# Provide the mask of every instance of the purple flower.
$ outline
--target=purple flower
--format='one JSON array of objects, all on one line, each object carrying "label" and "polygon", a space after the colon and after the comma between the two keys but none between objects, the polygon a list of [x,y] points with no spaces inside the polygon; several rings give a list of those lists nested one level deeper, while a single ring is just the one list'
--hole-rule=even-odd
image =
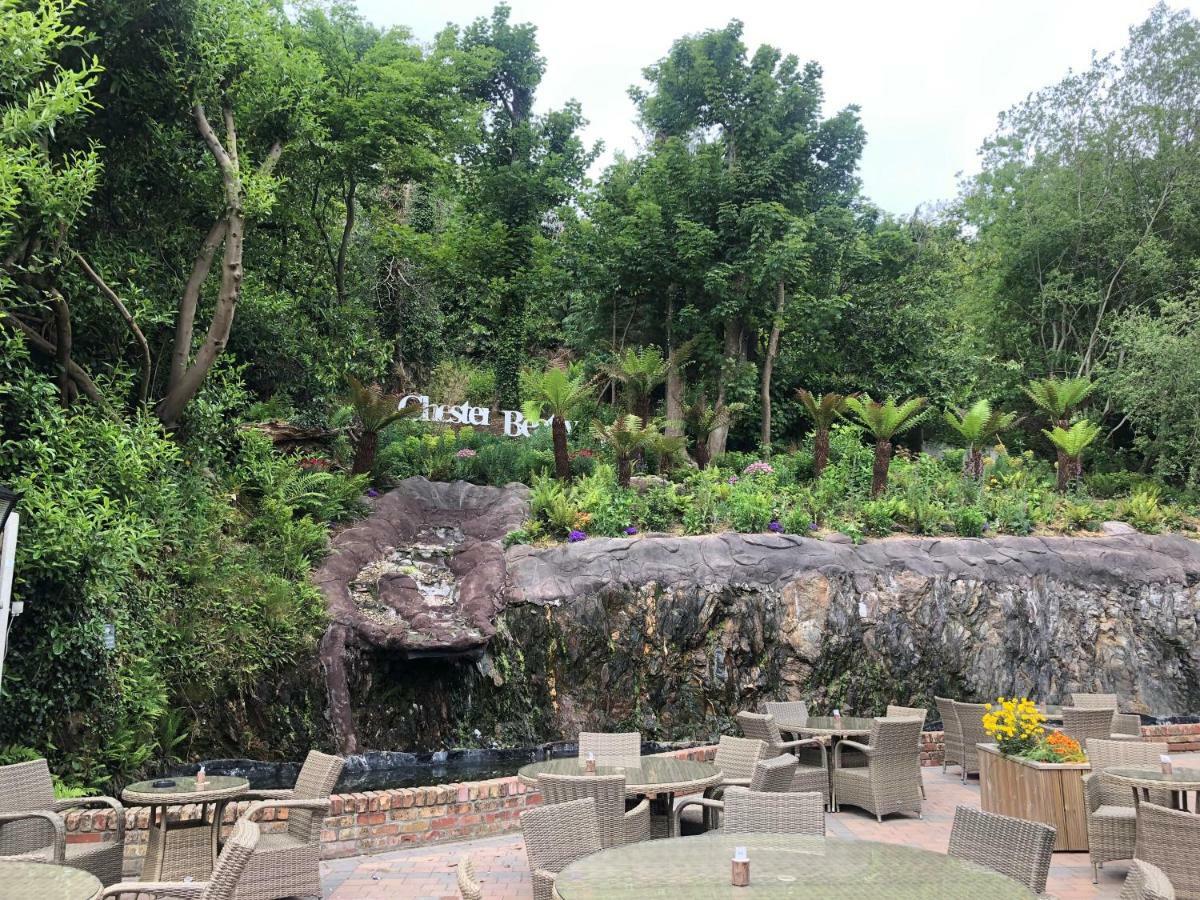
[{"label": "purple flower", "polygon": [[783,527],[778,520],[772,520],[768,526],[768,530],[775,533],[783,532]]},{"label": "purple flower", "polygon": [[733,476],[728,479],[728,485],[733,485],[737,483],[739,479],[735,476]]},{"label": "purple flower", "polygon": [[989,524],[985,521],[982,525],[982,530],[987,531],[985,530],[989,530]]},{"label": "purple flower", "polygon": [[367,489],[366,493],[368,497],[374,498],[380,496],[380,492],[376,489],[372,487]]},{"label": "purple flower", "polygon": [[476,457],[477,454],[475,450],[463,447],[455,455],[457,459],[470,459]]},{"label": "purple flower", "polygon": [[746,466],[743,471],[743,475],[774,474],[774,469],[770,464],[764,461],[755,461]]},{"label": "purple flower", "polygon": [[568,542],[574,543],[585,540],[587,536],[586,533],[580,530],[574,529],[569,532],[568,538]]},{"label": "purple flower", "polygon": [[811,532],[812,531],[818,530],[818,524],[814,521],[810,521],[808,528]]},{"label": "purple flower", "polygon": [[631,525],[624,529],[624,534],[631,536],[638,534],[638,527]]}]

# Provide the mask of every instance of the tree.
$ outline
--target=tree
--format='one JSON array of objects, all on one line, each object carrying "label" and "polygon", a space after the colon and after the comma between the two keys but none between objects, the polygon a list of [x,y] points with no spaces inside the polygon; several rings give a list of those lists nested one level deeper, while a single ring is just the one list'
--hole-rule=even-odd
[{"label": "tree", "polygon": [[1059,492],[1066,492],[1072,482],[1078,480],[1082,475],[1082,457],[1085,450],[1095,441],[1101,430],[1098,424],[1082,419],[1065,429],[1059,425],[1043,432],[1059,452],[1059,462],[1057,470],[1057,488]]},{"label": "tree", "polygon": [[876,441],[875,456],[872,474],[872,496],[877,497],[886,490],[892,450],[891,438],[911,428],[919,422],[926,400],[920,397],[907,399],[898,403],[891,396],[881,403],[865,395],[846,398],[846,406],[870,432]]},{"label": "tree", "polygon": [[[1068,429],[1074,411],[1092,392],[1094,385],[1087,377],[1079,377],[1062,379],[1052,376],[1032,381],[1024,390],[1026,394],[1040,411],[1048,418],[1052,427],[1062,430]],[[1060,472],[1070,471],[1072,463],[1060,447],[1057,451],[1057,467]]]},{"label": "tree", "polygon": [[710,439],[713,432],[719,428],[729,429],[731,422],[745,409],[744,404],[738,403],[726,405],[710,405],[702,395],[684,408],[684,419],[687,435],[691,440],[696,464],[701,469],[705,469],[711,460],[709,452]]},{"label": "tree", "polygon": [[367,474],[373,470],[378,447],[379,434],[388,426],[404,418],[412,418],[421,414],[421,407],[414,405],[399,409],[400,396],[386,394],[378,384],[365,385],[354,376],[348,376],[349,399],[358,427],[358,432],[353,463],[351,470],[352,474]]},{"label": "tree", "polygon": [[642,449],[653,445],[660,435],[660,431],[655,421],[645,424],[636,414],[619,415],[610,426],[596,420],[592,425],[592,433],[595,439],[609,447],[615,458],[617,465],[618,484],[623,487],[629,487],[632,473],[632,459]]},{"label": "tree", "polygon": [[654,391],[665,382],[668,366],[660,349],[654,345],[641,348],[628,347],[611,362],[602,365],[601,370],[613,382],[621,386],[625,408],[640,417],[643,423],[647,423],[651,416],[651,405]]},{"label": "tree", "polygon": [[559,480],[568,481],[570,477],[567,424],[593,397],[592,387],[581,374],[573,375],[558,367],[550,367],[540,373],[525,372],[522,378],[522,393],[527,399],[523,406],[523,413],[528,420],[539,421],[545,416],[550,416],[556,475]]},{"label": "tree", "polygon": [[813,471],[814,477],[818,477],[827,465],[829,454],[829,435],[832,424],[847,411],[850,397],[833,392],[815,396],[801,387],[796,393],[804,409],[814,426],[814,450]]},{"label": "tree", "polygon": [[944,411],[944,421],[963,438],[967,445],[963,463],[963,471],[966,476],[978,481],[983,476],[983,463],[982,448],[986,445],[992,443],[1001,432],[1011,427],[1016,422],[1016,414],[994,409],[986,399],[980,399],[966,410]]}]

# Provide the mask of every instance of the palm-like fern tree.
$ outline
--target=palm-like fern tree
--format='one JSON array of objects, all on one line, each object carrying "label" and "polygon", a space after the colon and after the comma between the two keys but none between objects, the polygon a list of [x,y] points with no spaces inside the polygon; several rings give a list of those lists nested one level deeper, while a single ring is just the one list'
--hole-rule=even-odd
[{"label": "palm-like fern tree", "polygon": [[629,486],[632,473],[632,461],[635,454],[643,448],[651,445],[661,437],[657,422],[652,421],[645,425],[636,414],[627,414],[619,417],[610,425],[606,425],[599,421],[592,422],[592,434],[597,440],[609,447],[613,454],[617,464],[618,484],[623,487]]},{"label": "palm-like fern tree", "polygon": [[683,418],[687,433],[693,444],[693,452],[698,468],[705,469],[710,461],[709,444],[710,435],[718,429],[728,427],[736,416],[745,408],[745,404],[739,403],[709,405],[702,396],[685,407],[683,411]]},{"label": "palm-like fern tree", "polygon": [[[1066,430],[1070,427],[1070,422],[1073,412],[1092,391],[1095,384],[1085,377],[1061,378],[1050,376],[1043,379],[1037,379],[1031,382],[1025,391],[1035,405],[1049,420],[1051,427]],[[1059,473],[1059,484],[1063,483],[1064,471],[1069,482],[1071,476],[1072,464],[1070,458],[1057,446],[1057,466]]]},{"label": "palm-like fern tree", "polygon": [[827,464],[829,455],[829,435],[832,424],[846,412],[848,396],[832,392],[821,395],[815,395],[802,388],[797,390],[797,394],[806,412],[814,425],[814,455],[813,468],[814,476],[819,476]]},{"label": "palm-like fern tree", "polygon": [[919,422],[926,400],[920,397],[911,398],[898,403],[891,397],[882,402],[874,401],[867,393],[859,397],[846,398],[846,406],[872,434],[876,442],[872,479],[872,497],[879,496],[886,489],[892,453],[891,439],[896,435],[911,428]]},{"label": "palm-like fern tree", "polygon": [[1071,482],[1082,476],[1082,456],[1086,449],[1095,441],[1101,430],[1101,426],[1086,419],[1081,419],[1067,428],[1057,426],[1043,432],[1061,455],[1057,476],[1057,488],[1059,492],[1066,492]]},{"label": "palm-like fern tree", "polygon": [[541,372],[524,372],[521,378],[521,391],[526,399],[522,407],[523,416],[533,421],[541,420],[545,416],[550,417],[556,478],[569,481],[570,471],[567,423],[592,397],[592,385],[580,374],[571,374],[558,367],[551,367]]},{"label": "palm-like fern tree", "polygon": [[967,446],[963,464],[964,475],[979,481],[983,473],[983,447],[993,442],[1001,432],[1011,427],[1016,422],[1016,414],[994,409],[988,401],[981,399],[965,410],[944,411],[944,421],[962,437]]},{"label": "palm-like fern tree", "polygon": [[658,347],[652,345],[642,348],[627,348],[612,362],[603,365],[601,369],[605,375],[622,388],[624,395],[623,403],[628,411],[639,416],[644,424],[649,424],[652,397],[655,390],[666,381],[668,370],[668,361]]},{"label": "palm-like fern tree", "polygon": [[373,468],[378,448],[378,437],[382,430],[399,419],[420,416],[422,407],[412,405],[399,410],[399,395],[386,394],[378,384],[366,385],[354,376],[348,376],[348,398],[358,424],[358,434],[351,474],[369,473]]}]

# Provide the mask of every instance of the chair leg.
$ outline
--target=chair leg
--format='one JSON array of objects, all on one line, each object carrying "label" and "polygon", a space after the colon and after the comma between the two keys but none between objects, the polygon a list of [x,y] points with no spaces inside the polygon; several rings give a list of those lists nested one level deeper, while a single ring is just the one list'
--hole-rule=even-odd
[{"label": "chair leg", "polygon": [[883,818],[882,820],[882,815],[878,814],[877,815],[877,822],[882,825]]}]

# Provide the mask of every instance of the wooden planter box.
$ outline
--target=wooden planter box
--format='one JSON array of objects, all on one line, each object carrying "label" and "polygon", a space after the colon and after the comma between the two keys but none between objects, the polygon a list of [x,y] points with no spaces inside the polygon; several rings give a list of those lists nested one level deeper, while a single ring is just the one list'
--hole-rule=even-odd
[{"label": "wooden planter box", "polygon": [[1051,825],[1057,829],[1055,851],[1087,851],[1088,847],[1083,777],[1091,771],[1090,764],[1042,763],[1002,755],[995,744],[978,744],[980,772],[981,806],[983,810]]}]

